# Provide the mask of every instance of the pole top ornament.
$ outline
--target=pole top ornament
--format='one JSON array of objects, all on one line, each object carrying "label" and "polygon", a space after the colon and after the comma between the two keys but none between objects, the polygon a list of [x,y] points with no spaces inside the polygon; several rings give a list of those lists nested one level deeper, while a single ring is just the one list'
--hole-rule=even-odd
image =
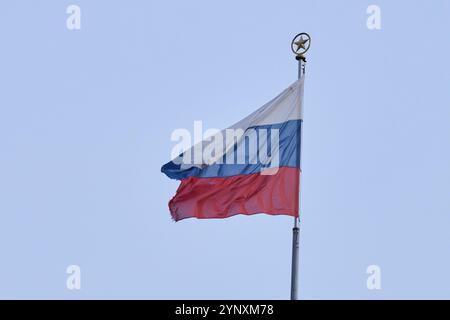
[{"label": "pole top ornament", "polygon": [[305,61],[305,59],[304,54],[309,50],[311,42],[311,38],[308,34],[303,32],[296,35],[293,39],[291,43],[291,48],[292,52],[296,55],[296,59]]}]

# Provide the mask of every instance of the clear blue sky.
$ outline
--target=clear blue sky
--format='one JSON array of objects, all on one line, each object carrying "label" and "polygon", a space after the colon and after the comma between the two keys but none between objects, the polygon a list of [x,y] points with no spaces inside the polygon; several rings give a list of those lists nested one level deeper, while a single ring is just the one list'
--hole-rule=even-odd
[{"label": "clear blue sky", "polygon": [[[225,220],[193,220],[172,223],[167,205],[179,184],[160,173],[160,166],[168,161],[173,144],[169,137],[174,128],[192,129],[194,120],[202,120],[208,128],[225,128],[267,102],[296,79],[296,63],[288,45],[297,32],[308,31],[313,39],[308,59],[305,95],[300,266],[300,298],[450,298],[450,125],[450,67],[449,58],[450,2],[442,0],[428,1],[85,1],[18,1],[3,1],[0,7],[0,298],[238,298],[284,299],[289,297],[292,219],[288,217],[238,216]],[[382,291],[369,291],[366,286],[366,267],[379,264],[382,274]],[[66,288],[66,266],[73,264],[81,266],[81,291],[71,291]],[[366,9],[371,3],[381,7],[382,29],[373,31],[366,29]],[[66,8],[70,3],[81,6],[81,30],[69,31],[66,27]]]}]

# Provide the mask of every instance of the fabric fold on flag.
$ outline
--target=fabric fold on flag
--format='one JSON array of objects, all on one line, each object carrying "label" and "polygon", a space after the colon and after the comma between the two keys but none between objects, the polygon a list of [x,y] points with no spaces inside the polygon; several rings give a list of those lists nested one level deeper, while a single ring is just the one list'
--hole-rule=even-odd
[{"label": "fabric fold on flag", "polygon": [[171,178],[182,181],[175,195],[169,202],[169,209],[173,219],[177,221],[193,217],[201,219],[214,218],[227,218],[238,214],[249,215],[261,213],[272,215],[281,215],[298,216],[299,202],[300,158],[304,77],[291,85],[275,98],[242,120],[207,139],[193,146],[162,167],[161,171]]}]

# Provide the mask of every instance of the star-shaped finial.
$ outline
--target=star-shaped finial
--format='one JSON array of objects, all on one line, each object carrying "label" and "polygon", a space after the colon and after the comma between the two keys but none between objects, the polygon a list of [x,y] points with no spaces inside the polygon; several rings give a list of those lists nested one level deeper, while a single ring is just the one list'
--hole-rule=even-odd
[{"label": "star-shaped finial", "polygon": [[303,39],[303,35],[302,37],[301,35],[299,40],[294,42],[294,43],[297,47],[296,52],[297,52],[301,49],[306,49],[305,44],[310,40],[308,39]]}]

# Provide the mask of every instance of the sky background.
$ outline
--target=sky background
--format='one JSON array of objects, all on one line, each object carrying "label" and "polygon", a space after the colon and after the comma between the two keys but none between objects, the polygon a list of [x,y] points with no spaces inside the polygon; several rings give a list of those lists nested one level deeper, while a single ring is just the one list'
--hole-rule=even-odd
[{"label": "sky background", "polygon": [[[178,128],[193,130],[194,120],[202,120],[205,128],[224,128],[253,112],[296,80],[297,66],[289,45],[298,32],[307,32],[313,37],[307,65],[302,161],[301,230],[299,294],[301,299],[387,299],[450,298],[450,60],[450,2],[442,0],[424,1],[118,1],[38,1],[8,0],[0,6],[0,298],[117,299],[288,299],[290,292],[292,217],[237,216],[224,220],[185,220],[174,224],[166,206],[180,183],[161,174],[160,166],[170,160],[172,131]],[[81,6],[81,30],[66,29],[66,7],[72,3]],[[381,7],[381,30],[368,30],[366,9],[372,3]],[[367,266],[380,266],[382,290],[367,290]],[[81,290],[67,290],[68,265],[81,266]]]}]

